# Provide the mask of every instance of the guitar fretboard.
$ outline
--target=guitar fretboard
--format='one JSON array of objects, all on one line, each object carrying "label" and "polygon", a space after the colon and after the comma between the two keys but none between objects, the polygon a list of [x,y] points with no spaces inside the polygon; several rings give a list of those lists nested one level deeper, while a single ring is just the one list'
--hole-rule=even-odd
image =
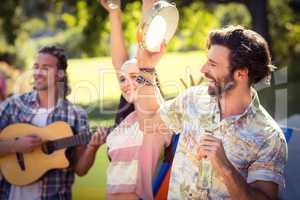
[{"label": "guitar fretboard", "polygon": [[[48,151],[52,152],[57,150],[80,145],[84,145],[88,144],[91,139],[93,135],[93,131],[94,133],[96,129],[96,127],[90,129],[89,133],[85,134],[79,134],[72,136],[64,138],[51,141],[50,140],[47,144]],[[102,131],[104,131],[108,134],[110,133],[113,128],[113,127],[106,128],[102,127]],[[48,149],[50,148],[51,150]]]},{"label": "guitar fretboard", "polygon": [[54,150],[62,149],[65,148],[79,145],[83,145],[88,144],[92,136],[92,134],[90,133],[86,134],[80,134],[73,136],[53,141],[52,140],[53,144]]}]

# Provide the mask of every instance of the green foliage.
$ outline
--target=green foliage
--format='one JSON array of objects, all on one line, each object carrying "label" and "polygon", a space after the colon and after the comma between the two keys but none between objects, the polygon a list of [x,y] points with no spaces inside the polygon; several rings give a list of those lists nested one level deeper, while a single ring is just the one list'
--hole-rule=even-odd
[{"label": "green foliage", "polygon": [[[10,52],[18,55],[18,59],[23,61],[26,65],[30,64],[30,60],[38,48],[43,45],[50,44],[57,44],[63,46],[68,51],[69,57],[87,57],[105,55],[110,55],[109,42],[110,27],[107,13],[99,4],[97,0],[71,0],[67,1],[59,0],[29,0],[23,1],[11,0],[2,2],[0,8],[0,50],[0,54],[4,52]],[[231,24],[240,24],[246,27],[251,27],[251,17],[246,7],[242,4],[235,3],[219,4],[209,4],[205,1],[178,1],[176,2],[180,12],[180,17],[179,26],[175,36],[168,45],[168,50],[173,51],[195,50],[205,48],[205,43],[208,32],[212,29]],[[300,35],[299,12],[294,11],[297,5],[290,2],[298,2],[293,0],[268,0],[269,10],[268,16],[269,22],[269,29],[272,41],[273,52],[275,56],[275,64],[280,66],[295,65],[300,53]],[[133,0],[122,1],[123,15],[122,21],[125,38],[127,46],[136,43],[136,29],[141,17],[141,1]],[[294,71],[297,69],[292,67]]]},{"label": "green foliage", "polygon": [[269,2],[270,11],[268,16],[269,20],[269,28],[272,41],[275,65],[279,68],[288,66],[288,77],[289,81],[299,81],[300,69],[299,70],[300,61],[300,13],[295,12],[288,4],[289,0],[273,0]]},{"label": "green foliage", "polygon": [[136,39],[136,33],[137,27],[141,18],[141,5],[140,1],[136,1],[127,5],[123,13],[122,23],[123,23],[124,34],[125,40],[128,44],[132,44],[137,42]]},{"label": "green foliage", "polygon": [[208,33],[211,29],[219,27],[219,23],[213,15],[213,14],[205,9],[204,3],[199,1],[195,1],[188,7],[184,7],[181,13],[179,25],[176,36],[172,41],[169,48],[172,50],[190,50],[203,49],[205,48],[206,38]]},{"label": "green foliage", "polygon": [[0,27],[0,31],[2,32],[5,39],[5,42],[10,45],[13,44],[17,36],[17,31],[20,25],[18,22],[19,22],[20,18],[20,16],[18,12],[19,9],[17,5],[17,0],[13,0],[9,1],[1,2],[2,6],[0,6],[0,22],[1,26]]},{"label": "green foliage", "polygon": [[276,58],[276,63],[280,65],[285,65],[291,62],[293,58],[296,54],[300,55],[300,26],[299,21],[300,17],[293,13],[292,9],[288,5],[288,0],[274,0],[269,2],[273,12],[269,12],[270,33],[272,38],[273,44],[273,48]]},{"label": "green foliage", "polygon": [[227,4],[220,4],[217,6],[216,7],[214,11],[214,15],[220,23],[222,27],[229,25],[242,25],[242,26],[250,28],[251,26],[251,17],[249,12],[245,6],[246,5],[235,3],[231,3]]}]

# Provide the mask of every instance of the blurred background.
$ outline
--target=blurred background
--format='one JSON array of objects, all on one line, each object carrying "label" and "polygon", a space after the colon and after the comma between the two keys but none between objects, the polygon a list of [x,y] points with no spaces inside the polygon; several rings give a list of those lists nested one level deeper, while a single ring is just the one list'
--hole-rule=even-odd
[{"label": "blurred background", "polygon": [[[300,178],[296,170],[300,165],[300,140],[299,136],[300,120],[300,98],[298,94],[300,86],[300,35],[300,0],[196,0],[174,0],[180,12],[180,20],[178,29],[175,36],[168,45],[168,52],[163,58],[158,67],[158,72],[163,92],[166,98],[172,98],[189,86],[197,84],[201,78],[200,69],[206,58],[205,43],[208,33],[212,29],[230,25],[239,24],[257,31],[267,40],[272,52],[273,62],[277,69],[273,76],[270,86],[260,84],[256,86],[259,93],[261,102],[281,126],[292,128],[293,133],[289,143],[289,158],[286,171],[286,182],[287,186],[281,194],[281,199],[300,199],[300,192],[297,188]],[[96,0],[3,0],[0,7],[0,101],[11,95],[25,92],[31,89],[31,80],[28,71],[31,67],[37,50],[44,45],[56,44],[64,48],[70,58],[68,72],[72,90],[69,100],[87,109],[91,126],[100,125],[112,125],[117,107],[119,103],[120,92],[111,63],[109,43],[110,28],[107,13]],[[88,175],[81,178],[77,177],[73,191],[75,199],[103,199],[105,187],[105,172],[108,160],[103,146],[97,156],[96,163]],[[141,0],[123,0],[122,4],[123,14],[123,29],[128,50],[134,52],[134,47],[136,43],[136,29],[141,16]]]}]

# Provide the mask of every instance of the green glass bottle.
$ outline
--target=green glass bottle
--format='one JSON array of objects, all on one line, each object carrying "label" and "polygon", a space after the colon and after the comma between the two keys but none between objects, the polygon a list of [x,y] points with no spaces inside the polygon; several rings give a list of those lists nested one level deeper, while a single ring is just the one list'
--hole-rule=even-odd
[{"label": "green glass bottle", "polygon": [[212,176],[213,172],[211,162],[207,159],[203,159],[200,161],[199,168],[199,173],[198,177],[197,186],[202,189],[210,189],[212,185]]}]

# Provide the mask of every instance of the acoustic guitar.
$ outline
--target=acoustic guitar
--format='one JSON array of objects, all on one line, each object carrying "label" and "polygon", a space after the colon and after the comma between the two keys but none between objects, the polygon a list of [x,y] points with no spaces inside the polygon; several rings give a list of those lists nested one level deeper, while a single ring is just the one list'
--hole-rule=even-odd
[{"label": "acoustic guitar", "polygon": [[22,123],[10,125],[3,129],[0,135],[0,140],[14,139],[20,137],[32,134],[35,134],[41,138],[43,142],[40,147],[29,153],[13,153],[0,157],[0,169],[1,173],[8,182],[14,185],[23,186],[35,182],[49,170],[54,169],[66,168],[69,166],[69,162],[65,155],[65,150],[69,147],[80,145],[88,144],[92,136],[91,130],[89,134],[81,134],[73,135],[73,131],[67,122],[59,121],[42,128],[27,124]]}]

